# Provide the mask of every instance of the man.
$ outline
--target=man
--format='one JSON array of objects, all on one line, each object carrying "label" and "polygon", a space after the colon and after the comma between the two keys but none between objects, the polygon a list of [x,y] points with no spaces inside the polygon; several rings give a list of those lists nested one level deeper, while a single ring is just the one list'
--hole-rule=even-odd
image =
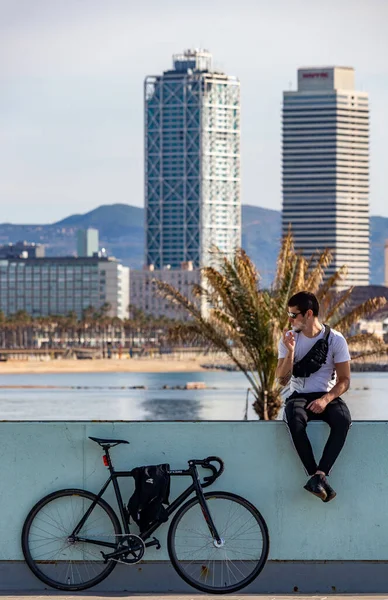
[{"label": "man", "polygon": [[[311,293],[302,291],[291,297],[288,303],[288,314],[292,330],[284,332],[278,347],[278,363],[276,375],[280,384],[284,386],[290,382],[290,395],[286,401],[284,417],[289,429],[296,449],[308,475],[311,476],[304,488],[328,503],[337,495],[326,479],[344,444],[351,422],[351,417],[347,406],[340,396],[348,390],[350,382],[350,356],[347,343],[342,334],[322,324],[318,319],[319,305],[317,298]],[[330,427],[330,434],[318,465],[316,464],[311,445],[306,432],[307,423],[313,420],[324,420]]]}]

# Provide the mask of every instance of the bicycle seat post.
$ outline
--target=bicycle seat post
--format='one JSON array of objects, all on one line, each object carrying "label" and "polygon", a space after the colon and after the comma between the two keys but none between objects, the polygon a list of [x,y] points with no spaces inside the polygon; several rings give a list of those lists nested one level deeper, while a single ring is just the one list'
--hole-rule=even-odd
[{"label": "bicycle seat post", "polygon": [[104,446],[102,446],[104,451],[104,455],[103,459],[104,465],[108,467],[111,473],[115,472],[114,471],[113,465],[111,459],[109,451],[110,446],[108,445]]}]

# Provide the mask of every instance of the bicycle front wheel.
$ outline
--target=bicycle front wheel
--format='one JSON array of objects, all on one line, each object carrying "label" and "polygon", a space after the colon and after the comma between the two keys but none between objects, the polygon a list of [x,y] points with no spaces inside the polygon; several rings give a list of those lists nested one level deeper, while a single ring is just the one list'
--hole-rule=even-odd
[{"label": "bicycle front wheel", "polygon": [[55,492],[43,498],[32,508],[24,524],[22,534],[22,548],[25,559],[32,572],[43,582],[56,589],[68,591],[80,591],[96,585],[108,576],[116,565],[116,561],[104,562],[101,552],[110,553],[120,543],[121,527],[113,508],[100,498],[77,535],[85,541],[71,539],[71,535],[79,522],[96,499],[95,494],[83,490],[69,489]]},{"label": "bicycle front wheel", "polygon": [[212,518],[221,540],[219,545],[212,537],[203,514],[198,499],[194,498],[181,507],[173,519],[168,534],[168,549],[171,561],[178,574],[189,584],[205,593],[229,593],[237,591],[252,582],[260,573],[266,562],[269,549],[269,538],[266,523],[257,509],[245,499],[232,493],[223,492],[205,493],[206,500]]}]

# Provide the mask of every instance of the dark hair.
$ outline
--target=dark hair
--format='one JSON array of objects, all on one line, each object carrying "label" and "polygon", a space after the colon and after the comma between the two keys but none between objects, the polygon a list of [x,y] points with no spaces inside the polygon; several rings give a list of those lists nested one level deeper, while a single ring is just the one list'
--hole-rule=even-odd
[{"label": "dark hair", "polygon": [[302,291],[297,293],[290,298],[288,302],[288,306],[292,307],[296,306],[301,312],[304,316],[309,309],[313,310],[313,314],[316,318],[319,313],[319,303],[316,297],[313,293],[309,292]]}]

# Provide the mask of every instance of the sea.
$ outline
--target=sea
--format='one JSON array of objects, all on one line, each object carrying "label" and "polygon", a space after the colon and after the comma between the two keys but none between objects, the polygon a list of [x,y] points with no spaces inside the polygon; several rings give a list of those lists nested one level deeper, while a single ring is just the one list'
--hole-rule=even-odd
[{"label": "sea", "polygon": [[[0,375],[0,421],[81,420],[167,421],[190,421],[257,420],[258,416],[252,408],[253,396],[248,390],[249,384],[244,375],[238,372],[214,371],[176,373],[94,373],[60,374],[34,374]],[[388,420],[388,373],[375,373],[352,373],[351,389],[343,397],[347,402],[354,420]],[[182,389],[189,382],[204,382],[206,389]]]}]

